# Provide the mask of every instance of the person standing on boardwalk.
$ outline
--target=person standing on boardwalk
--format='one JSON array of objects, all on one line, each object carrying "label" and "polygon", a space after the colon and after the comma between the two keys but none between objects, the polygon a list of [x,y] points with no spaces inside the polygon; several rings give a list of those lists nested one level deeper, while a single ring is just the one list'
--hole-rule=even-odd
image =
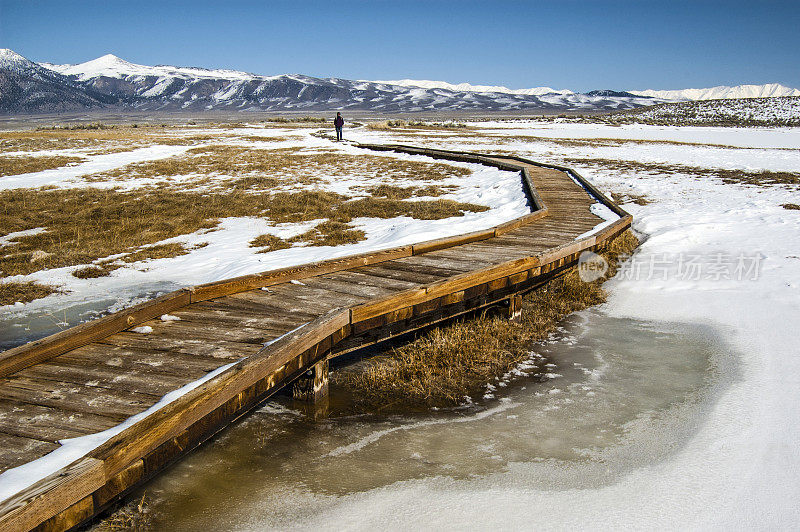
[{"label": "person standing on boardwalk", "polygon": [[338,111],[334,122],[335,130],[336,128],[337,141],[343,140],[342,132],[344,121],[339,112]]}]

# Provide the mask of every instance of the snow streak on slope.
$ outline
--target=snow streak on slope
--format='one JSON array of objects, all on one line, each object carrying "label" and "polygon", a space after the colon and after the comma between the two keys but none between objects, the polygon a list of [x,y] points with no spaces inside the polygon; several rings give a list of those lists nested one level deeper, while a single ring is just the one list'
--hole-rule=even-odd
[{"label": "snow streak on slope", "polygon": [[452,84],[444,81],[420,80],[402,79],[403,80],[375,81],[367,81],[367,83],[380,83],[384,84],[408,87],[418,87],[428,89],[438,88],[462,92],[495,93],[530,95],[556,94],[565,95],[575,94],[574,92],[566,89],[555,90],[549,87],[540,87],[521,89],[510,89],[504,86],[496,86],[474,85],[467,83]]},{"label": "snow streak on slope", "polygon": [[85,81],[102,76],[113,78],[123,78],[129,76],[147,76],[170,77],[186,79],[194,78],[199,79],[205,78],[209,79],[250,80],[261,78],[253,74],[232,70],[219,69],[213,70],[190,67],[177,67],[164,65],[148,66],[131,63],[112,54],[108,54],[90,61],[75,65],[58,65],[45,63],[41,65],[68,76],[76,76],[81,81]]}]

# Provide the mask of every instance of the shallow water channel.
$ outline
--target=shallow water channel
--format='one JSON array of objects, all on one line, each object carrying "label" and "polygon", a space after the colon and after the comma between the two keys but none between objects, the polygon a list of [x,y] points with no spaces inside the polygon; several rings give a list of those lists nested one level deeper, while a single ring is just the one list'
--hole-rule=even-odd
[{"label": "shallow water channel", "polygon": [[495,384],[494,398],[452,410],[383,418],[337,414],[335,407],[329,417],[316,421],[294,410],[289,399],[273,400],[177,464],[131,497],[147,500],[150,525],[157,529],[178,531],[283,528],[299,526],[351,496],[379,488],[391,490],[398,486],[445,478],[467,491],[491,478],[492,482],[534,489],[590,488],[609,484],[630,470],[670,457],[696,430],[717,393],[735,377],[736,357],[712,328],[698,325],[648,322],[610,317],[595,309],[572,316],[551,340],[535,347],[533,361],[539,368]]},{"label": "shallow water channel", "polygon": [[82,323],[108,314],[180,288],[173,283],[148,283],[127,288],[112,297],[105,297],[94,295],[83,298],[78,294],[74,295],[75,300],[65,303],[59,310],[54,311],[47,307],[35,310],[29,310],[25,307],[17,308],[12,306],[8,312],[3,315],[0,324],[0,352],[61,331]]}]

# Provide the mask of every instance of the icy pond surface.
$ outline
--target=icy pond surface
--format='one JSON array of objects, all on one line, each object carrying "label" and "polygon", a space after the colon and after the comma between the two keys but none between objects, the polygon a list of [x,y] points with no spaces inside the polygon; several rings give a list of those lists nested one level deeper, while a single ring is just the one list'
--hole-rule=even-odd
[{"label": "icy pond surface", "polygon": [[42,338],[77,325],[83,322],[100,317],[180,288],[178,284],[157,282],[130,287],[122,291],[122,303],[117,297],[83,298],[78,293],[57,310],[46,307],[41,307],[31,311],[22,306],[18,307],[9,306],[10,310],[4,313],[0,325],[0,352],[28,342]]},{"label": "icy pond surface", "polygon": [[[398,525],[403,518],[390,512],[392,493],[445,489],[446,493],[494,490],[567,490],[593,488],[611,484],[632,470],[662,461],[681,448],[698,429],[719,391],[735,379],[738,357],[721,339],[720,331],[704,326],[613,318],[593,309],[571,317],[553,340],[535,349],[549,378],[521,377],[497,389],[496,399],[448,412],[383,418],[336,415],[317,421],[295,411],[288,399],[269,403],[178,464],[144,488],[156,530],[244,530],[322,527],[331,513],[343,527],[368,528],[375,523],[375,513],[383,513],[380,522]],[[423,514],[447,507],[449,499],[445,495],[417,510]],[[379,509],[371,505],[376,496],[386,507]],[[359,520],[359,513],[371,514],[374,519]]]}]

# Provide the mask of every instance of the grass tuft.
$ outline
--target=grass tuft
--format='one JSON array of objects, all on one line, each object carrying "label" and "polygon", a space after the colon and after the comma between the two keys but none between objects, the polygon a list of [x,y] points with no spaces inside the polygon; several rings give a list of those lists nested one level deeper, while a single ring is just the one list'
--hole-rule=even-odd
[{"label": "grass tuft", "polygon": [[105,266],[91,265],[73,271],[72,274],[75,278],[84,279],[96,278],[108,276],[114,268],[110,268]]},{"label": "grass tuft", "polygon": [[57,288],[48,285],[44,285],[32,282],[0,282],[0,305],[10,305],[18,302],[25,303],[48,296],[59,291]]},{"label": "grass tuft", "polygon": [[329,220],[321,223],[311,230],[290,239],[291,242],[305,242],[312,246],[336,246],[356,243],[366,238],[365,231],[354,229],[348,224],[339,221]]},{"label": "grass tuft", "polygon": [[257,251],[257,253],[266,253],[277,250],[289,248],[292,244],[277,236],[269,234],[265,234],[257,237],[249,243],[250,247],[255,247],[262,248]]},{"label": "grass tuft", "polygon": [[[486,383],[503,374],[528,357],[531,344],[546,338],[566,315],[606,301],[601,279],[591,283],[583,283],[574,269],[525,296],[520,321],[514,322],[500,318],[484,316],[457,322],[445,327],[434,329],[412,342],[371,360],[363,372],[337,372],[331,375],[334,381],[352,391],[357,407],[365,411],[384,411],[457,406],[467,394],[475,398],[481,394]],[[638,245],[638,241],[629,230],[613,241],[603,254],[609,262],[609,277],[615,273],[619,261]]]}]

